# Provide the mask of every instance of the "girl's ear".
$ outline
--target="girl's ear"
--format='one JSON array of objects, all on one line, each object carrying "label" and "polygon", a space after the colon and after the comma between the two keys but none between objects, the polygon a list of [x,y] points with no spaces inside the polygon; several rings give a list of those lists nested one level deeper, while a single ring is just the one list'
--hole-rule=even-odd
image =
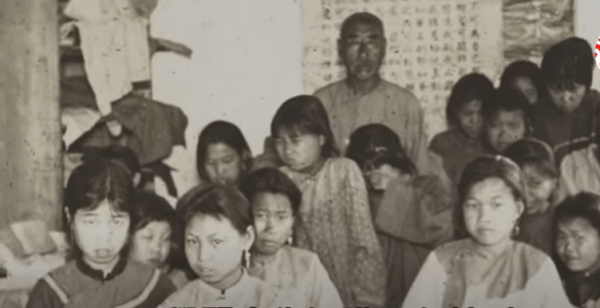
[{"label": "girl's ear", "polygon": [[518,217],[516,217],[517,219],[521,217],[525,209],[525,205],[523,201],[521,200],[517,200],[516,203],[517,207],[517,211]]},{"label": "girl's ear", "polygon": [[67,207],[64,207],[63,210],[68,225],[71,225],[72,221],[73,217],[72,219],[71,215],[68,210]]},{"label": "girl's ear", "polygon": [[138,187],[142,179],[142,176],[140,172],[136,173],[135,173],[133,177],[133,181],[134,187]]},{"label": "girl's ear", "polygon": [[319,135],[319,140],[320,146],[324,146],[326,141],[326,139],[324,135]]},{"label": "girl's ear", "polygon": [[251,225],[249,226],[248,227],[246,233],[243,237],[244,241],[243,246],[244,244],[244,250],[248,250],[252,247],[255,237],[255,230],[253,226]]},{"label": "girl's ear", "polygon": [[250,168],[249,162],[253,159],[251,154],[249,151],[245,150],[242,152],[241,159],[243,163],[242,164],[242,170],[245,171],[249,171],[246,169]]}]

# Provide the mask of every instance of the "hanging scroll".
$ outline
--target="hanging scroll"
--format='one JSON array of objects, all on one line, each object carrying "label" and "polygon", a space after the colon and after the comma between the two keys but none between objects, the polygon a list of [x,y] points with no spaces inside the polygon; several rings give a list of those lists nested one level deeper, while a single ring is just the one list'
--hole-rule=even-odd
[{"label": "hanging scroll", "polygon": [[574,15],[573,0],[504,0],[503,7],[503,19],[504,54],[507,64],[516,60],[525,59],[532,61],[539,64],[546,49],[552,45],[566,38],[574,35]]},{"label": "hanging scroll", "polygon": [[345,71],[338,58],[337,47],[341,22],[354,12],[367,11],[375,14],[383,20],[388,44],[387,52],[381,72],[383,78],[411,90],[419,99],[425,114],[426,131],[430,137],[446,128],[445,107],[452,86],[462,75],[475,71],[482,72],[492,79],[497,76],[503,62],[502,56],[501,13],[502,5],[501,0],[309,0],[304,4],[303,11],[304,26],[303,80],[306,93],[312,93],[318,88],[345,77]]}]

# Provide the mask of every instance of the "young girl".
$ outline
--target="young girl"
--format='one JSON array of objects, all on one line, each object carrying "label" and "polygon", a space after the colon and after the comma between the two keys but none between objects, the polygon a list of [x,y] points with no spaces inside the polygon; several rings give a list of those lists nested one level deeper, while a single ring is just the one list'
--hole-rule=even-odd
[{"label": "young girl", "polygon": [[[252,225],[250,205],[243,195],[233,188],[222,186],[212,186],[199,191],[191,197],[190,203],[184,207],[185,213],[183,220],[178,222],[184,229],[184,237],[178,240],[184,242],[185,254],[192,269],[199,277],[168,298],[160,307],[164,308],[177,307],[246,307],[271,308],[278,304],[276,289],[260,279],[249,276],[242,262],[243,260],[247,268],[251,260],[249,249],[253,243],[255,235]],[[287,307],[296,304],[292,302],[287,302]]]},{"label": "young girl", "polygon": [[386,307],[399,307],[403,300],[426,257],[436,246],[451,239],[452,235],[451,204],[450,188],[444,185],[437,176],[419,176],[416,168],[404,152],[397,135],[387,126],[380,124],[370,124],[359,128],[351,135],[347,155],[361,166],[370,190],[372,215],[374,219],[377,233],[387,265],[387,296]]},{"label": "young girl", "polygon": [[128,261],[126,243],[128,241],[133,189],[131,177],[125,169],[119,165],[105,160],[97,160],[86,163],[75,169],[70,178],[65,193],[65,212],[73,245],[74,260],[44,276],[35,286],[29,297],[28,308],[45,307],[91,307],[102,308],[125,307],[156,307],[175,290],[170,280],[161,274],[160,270],[132,261]]},{"label": "young girl", "polygon": [[530,246],[510,239],[518,220],[525,207],[522,176],[518,166],[513,162],[500,156],[482,156],[467,165],[461,177],[458,190],[460,200],[455,209],[455,216],[459,234],[464,234],[465,238],[457,241],[442,245],[430,254],[417,277],[402,307],[408,308],[421,307],[435,308],[450,307],[538,307],[542,308],[571,307],[564,291],[554,263],[546,254]]},{"label": "young girl", "polygon": [[236,185],[246,172],[250,171],[252,164],[252,155],[249,147],[241,131],[238,127],[231,123],[223,121],[216,121],[209,124],[204,128],[199,136],[196,155],[196,160],[197,170],[201,181],[205,183],[211,183],[227,185]]},{"label": "young girl", "polygon": [[134,207],[131,218],[132,234],[130,255],[130,259],[142,263],[161,269],[163,273],[169,276],[174,284],[178,289],[184,286],[188,281],[183,271],[174,267],[171,263],[174,261],[171,254],[172,238],[172,232],[175,228],[175,211],[166,200],[152,193],[140,191],[135,193],[134,203]]},{"label": "young girl", "polygon": [[285,292],[306,294],[309,301],[307,307],[344,307],[336,289],[316,254],[307,250],[292,247],[293,226],[298,215],[302,194],[291,180],[277,169],[265,168],[249,174],[241,185],[241,190],[251,202],[256,235],[249,272],[253,276],[264,280]]},{"label": "young girl", "polygon": [[501,89],[496,91],[484,105],[483,112],[485,131],[485,143],[488,148],[488,152],[494,154],[500,154],[509,146],[514,142],[523,138],[529,134],[531,130],[531,113],[529,103],[524,95],[519,91],[512,89]]},{"label": "young girl", "polygon": [[[253,162],[251,151],[243,134],[237,126],[231,123],[223,121],[214,121],[206,126],[199,135],[196,156],[196,164],[197,170],[200,180],[200,184],[192,188],[181,197],[176,204],[177,220],[180,221],[183,217],[179,217],[186,211],[182,207],[190,202],[191,197],[212,184],[220,184],[230,186],[237,186],[246,173],[250,171]],[[183,255],[182,249],[177,242],[175,246],[176,251],[176,255]],[[182,235],[176,234],[175,237],[179,239]]]},{"label": "young girl", "polygon": [[565,283],[565,287],[571,303],[578,307],[585,308],[591,308],[600,307],[600,196],[585,192],[565,199],[556,209],[555,215],[556,243],[556,251],[563,264],[559,266]]},{"label": "young girl", "polygon": [[513,89],[517,90],[524,94],[531,105],[536,104],[540,95],[541,81],[541,75],[540,68],[535,64],[529,61],[521,60],[520,61],[516,61],[507,66],[501,76],[500,83],[500,88]]},{"label": "young girl", "polygon": [[277,111],[271,124],[271,134],[275,138],[278,155],[285,164],[281,169],[302,190],[302,202],[299,212],[299,222],[295,230],[297,246],[317,253],[338,291],[345,306],[362,307],[381,307],[385,300],[385,265],[372,223],[364,179],[355,163],[345,158],[339,158],[333,135],[330,128],[328,116],[321,102],[314,96],[297,96],[286,101]]},{"label": "young girl", "polygon": [[525,185],[525,189],[526,207],[520,221],[520,231],[516,238],[537,248],[543,251],[552,256],[554,244],[550,235],[552,231],[552,219],[554,212],[554,208],[561,200],[564,194],[559,185],[559,176],[554,161],[553,153],[548,145],[539,140],[527,138],[518,141],[514,143],[505,150],[504,155],[515,162],[521,168]]},{"label": "young girl", "polygon": [[486,153],[485,149],[482,142],[483,122],[482,113],[482,104],[488,101],[489,96],[494,92],[494,87],[492,83],[486,76],[477,73],[473,73],[461,77],[452,89],[448,102],[446,112],[447,121],[450,129],[435,136],[432,140],[430,146],[431,151],[441,156],[447,173],[452,181],[457,181],[460,174],[466,164],[475,158]]},{"label": "young girl", "polygon": [[533,136],[548,143],[554,151],[557,166],[570,194],[575,194],[581,191],[600,193],[600,165],[598,161],[599,153],[598,134],[600,117],[600,94],[595,90],[591,89],[592,80],[595,64],[591,46],[584,39],[573,37],[565,40],[551,47],[544,55],[541,68],[544,79],[544,89],[547,95],[541,97],[540,101],[535,107],[536,118]]}]

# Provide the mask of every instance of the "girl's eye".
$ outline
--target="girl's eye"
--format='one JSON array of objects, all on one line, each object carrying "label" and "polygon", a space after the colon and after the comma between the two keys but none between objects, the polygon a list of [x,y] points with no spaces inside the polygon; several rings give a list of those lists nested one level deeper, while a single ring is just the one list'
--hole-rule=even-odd
[{"label": "girl's eye", "polygon": [[539,186],[541,183],[538,181],[532,181],[531,183],[530,181],[530,186],[535,187]]},{"label": "girl's eye", "polygon": [[187,239],[186,242],[186,244],[192,245],[196,245],[197,243],[198,242],[194,239]]},{"label": "girl's eye", "polygon": [[502,203],[497,202],[493,202],[495,203],[492,203],[492,207],[494,208],[498,208],[498,207],[502,206]]},{"label": "girl's eye", "polygon": [[285,215],[279,215],[278,218],[280,220],[284,220],[288,217]]},{"label": "girl's eye", "polygon": [[467,203],[466,202],[465,207],[471,209],[476,207],[477,205],[474,203]]},{"label": "girl's eye", "polygon": [[92,225],[96,223],[96,220],[92,219],[86,219],[82,222],[84,222],[84,224],[88,225]]},{"label": "girl's eye", "polygon": [[285,141],[281,138],[277,138],[273,141],[275,141],[275,144],[282,145],[284,142]]},{"label": "girl's eye", "polygon": [[122,219],[114,219],[112,220],[113,224],[115,224],[117,226],[121,226],[125,224],[125,221]]},{"label": "girl's eye", "polygon": [[222,243],[224,241],[220,239],[214,239],[213,242],[215,245],[218,245]]}]

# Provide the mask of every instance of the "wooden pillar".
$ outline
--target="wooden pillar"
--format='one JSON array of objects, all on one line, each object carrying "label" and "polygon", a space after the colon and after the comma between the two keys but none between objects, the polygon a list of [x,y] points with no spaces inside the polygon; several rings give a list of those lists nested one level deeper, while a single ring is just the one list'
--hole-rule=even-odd
[{"label": "wooden pillar", "polygon": [[46,221],[52,230],[60,226],[61,220],[62,188],[62,163],[60,117],[58,83],[59,85],[57,4],[57,0],[0,0],[0,185],[0,227],[6,226],[8,223],[21,220],[38,219]]}]

